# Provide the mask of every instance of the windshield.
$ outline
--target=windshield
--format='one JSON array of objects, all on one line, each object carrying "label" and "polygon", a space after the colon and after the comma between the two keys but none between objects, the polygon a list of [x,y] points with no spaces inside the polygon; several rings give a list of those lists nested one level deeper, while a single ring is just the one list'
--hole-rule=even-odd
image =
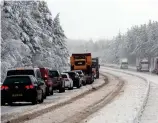
[{"label": "windshield", "polygon": [[24,77],[20,76],[22,77],[7,77],[4,82],[3,84],[5,85],[12,84],[31,84],[31,81],[29,77]]},{"label": "windshield", "polygon": [[35,76],[34,71],[35,70],[10,70],[7,72],[7,76],[14,75],[31,75]]},{"label": "windshield", "polygon": [[58,71],[50,71],[50,73],[49,74],[53,76],[51,77],[59,77]]},{"label": "windshield", "polygon": [[67,78],[67,75],[63,74],[62,73],[62,78]]}]

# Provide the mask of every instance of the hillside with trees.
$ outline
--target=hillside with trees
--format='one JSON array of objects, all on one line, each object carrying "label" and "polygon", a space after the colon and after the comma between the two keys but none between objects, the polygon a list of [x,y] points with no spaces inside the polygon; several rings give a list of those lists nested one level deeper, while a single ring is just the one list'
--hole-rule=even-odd
[{"label": "hillside with trees", "polygon": [[69,54],[66,45],[66,37],[62,28],[60,24],[59,13],[53,20],[51,13],[48,8],[47,3],[43,1],[3,1],[1,4],[1,48],[2,46],[1,53],[1,66],[2,80],[5,76],[6,70],[10,68],[20,67],[27,66],[42,66],[60,69],[68,65],[68,61],[67,59]]},{"label": "hillside with trees", "polygon": [[129,63],[131,64],[135,64],[136,58],[137,57],[153,57],[158,56],[158,22],[154,21],[149,21],[148,24],[144,24],[139,26],[135,26],[129,29],[128,30],[125,34],[117,33],[119,34],[112,39],[110,40],[100,40],[95,42],[91,40],[81,45],[77,46],[75,47],[79,47],[80,46],[80,50],[79,52],[83,51],[85,48],[82,47],[86,47],[87,50],[88,48],[88,52],[93,52],[91,53],[95,56],[99,56],[104,62],[113,63],[118,63],[120,58],[122,58],[126,57],[129,59]]}]

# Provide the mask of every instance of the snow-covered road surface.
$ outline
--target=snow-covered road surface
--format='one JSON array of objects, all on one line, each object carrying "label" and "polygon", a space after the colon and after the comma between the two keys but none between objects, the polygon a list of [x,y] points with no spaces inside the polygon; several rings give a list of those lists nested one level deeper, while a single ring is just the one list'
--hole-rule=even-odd
[{"label": "snow-covered road surface", "polygon": [[109,72],[110,73],[116,75],[120,77],[126,81],[125,87],[122,90],[122,92],[116,99],[106,106],[99,111],[93,114],[86,119],[84,119],[81,123],[120,123],[133,123],[135,118],[136,118],[141,107],[144,102],[146,95],[147,82],[137,77],[133,76],[123,73],[114,71],[109,69],[107,70],[106,68],[102,68],[101,71]]},{"label": "snow-covered road surface", "polygon": [[158,75],[149,73],[150,72],[144,72],[146,73],[140,72],[134,72],[130,70],[120,70],[118,71],[123,71],[137,75],[138,75],[144,78],[149,80],[150,82],[150,86],[148,99],[145,107],[141,117],[140,119],[140,123],[158,123]]},{"label": "snow-covered road surface", "polygon": [[69,104],[65,105],[64,106],[47,113],[44,114],[31,120],[24,122],[27,123],[44,123],[42,122],[51,123],[77,123],[88,116],[89,115],[99,109],[103,106],[107,104],[109,102],[117,95],[124,84],[123,84],[124,82],[110,75],[107,75],[111,77],[109,77],[109,83],[100,89],[89,94]]}]

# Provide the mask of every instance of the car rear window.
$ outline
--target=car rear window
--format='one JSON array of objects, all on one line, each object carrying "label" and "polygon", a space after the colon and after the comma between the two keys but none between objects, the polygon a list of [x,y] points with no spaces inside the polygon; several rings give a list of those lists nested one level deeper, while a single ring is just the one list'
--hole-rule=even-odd
[{"label": "car rear window", "polygon": [[31,84],[31,82],[30,78],[26,76],[27,77],[21,76],[23,77],[8,77],[5,79],[3,84],[8,84],[6,85],[11,84]]},{"label": "car rear window", "polygon": [[68,73],[70,77],[75,77],[75,73],[71,72]]},{"label": "car rear window", "polygon": [[59,75],[57,71],[50,71],[50,74],[54,77],[59,77]]},{"label": "car rear window", "polygon": [[42,78],[45,78],[43,77],[48,76],[49,73],[47,72],[49,72],[48,69],[42,68],[40,68],[40,70]]},{"label": "car rear window", "polygon": [[14,75],[31,75],[35,76],[34,71],[35,70],[10,70],[7,72],[7,76]]},{"label": "car rear window", "polygon": [[75,71],[79,74],[82,74],[82,72],[80,71]]},{"label": "car rear window", "polygon": [[63,73],[62,78],[67,78],[67,75],[64,75]]}]

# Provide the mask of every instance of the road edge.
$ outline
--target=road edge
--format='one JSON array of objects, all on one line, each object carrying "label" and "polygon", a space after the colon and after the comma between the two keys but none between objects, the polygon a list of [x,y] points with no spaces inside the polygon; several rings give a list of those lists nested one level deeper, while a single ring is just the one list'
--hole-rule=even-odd
[{"label": "road edge", "polygon": [[[133,121],[133,123],[139,123],[139,122],[144,110],[148,100],[150,89],[150,81],[147,79],[139,75],[134,74],[130,73],[127,71],[126,72],[124,71],[117,70],[115,68],[111,68],[116,70],[113,70],[114,71],[123,73],[137,77],[142,79],[147,83],[147,87],[145,93],[145,97],[143,101],[141,107],[140,105],[140,109],[136,115],[136,116]],[[103,67],[107,67],[108,68],[107,66],[103,66]]]}]

